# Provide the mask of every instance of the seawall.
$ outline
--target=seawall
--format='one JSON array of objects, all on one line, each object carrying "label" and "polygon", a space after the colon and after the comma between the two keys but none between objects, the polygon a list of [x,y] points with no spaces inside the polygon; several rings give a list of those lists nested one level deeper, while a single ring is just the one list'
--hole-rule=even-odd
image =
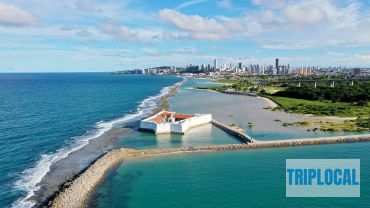
[{"label": "seawall", "polygon": [[137,157],[157,156],[161,155],[185,153],[199,152],[220,151],[242,150],[266,148],[291,147],[296,146],[319,145],[323,144],[346,143],[370,141],[370,134],[363,135],[343,136],[318,138],[311,138],[287,140],[263,141],[256,141],[252,143],[242,144],[236,144],[220,145],[193,147],[175,148],[159,149],[139,150],[127,149],[123,148],[115,149],[107,153],[93,163],[85,170],[75,177],[73,181],[64,184],[63,188],[50,199],[50,201],[46,202],[46,207],[84,207],[88,202],[89,198],[97,185],[102,181],[108,171],[126,159],[131,159]]},{"label": "seawall", "polygon": [[224,124],[213,119],[211,122],[214,125],[228,133],[236,137],[244,143],[254,143],[257,141],[254,139],[250,136],[245,133],[240,132]]}]

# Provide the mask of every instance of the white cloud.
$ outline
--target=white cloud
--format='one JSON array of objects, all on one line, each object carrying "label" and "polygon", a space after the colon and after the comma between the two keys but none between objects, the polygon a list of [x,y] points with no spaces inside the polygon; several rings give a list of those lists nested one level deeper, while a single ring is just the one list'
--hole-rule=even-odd
[{"label": "white cloud", "polygon": [[[253,2],[259,9],[250,11],[239,18],[232,18],[223,16],[209,17],[205,17],[198,15],[189,15],[175,10],[167,9],[160,10],[158,15],[161,20],[174,26],[181,32],[181,38],[215,41],[233,39],[249,39],[261,41],[263,40],[267,41],[276,36],[275,40],[281,38],[280,42],[285,42],[282,44],[270,44],[264,45],[270,48],[276,47],[288,49],[324,45],[345,44],[351,42],[366,43],[370,43],[370,27],[366,27],[370,21],[370,17],[361,13],[359,4],[356,0],[341,4],[333,0],[313,0],[309,1],[299,0],[294,1],[280,0],[275,1],[269,0],[254,0]],[[290,38],[292,43],[289,47]]]},{"label": "white cloud", "polygon": [[7,4],[2,2],[0,2],[0,25],[7,26],[24,26],[35,25],[37,22],[36,17],[30,13],[15,6],[11,4]]},{"label": "white cloud", "polygon": [[280,24],[281,24],[281,20],[279,16],[274,12],[271,10],[265,10],[260,12],[254,16],[258,19],[256,21],[261,24],[265,26],[276,26]]},{"label": "white cloud", "polygon": [[302,43],[293,42],[289,42],[273,41],[262,41],[259,43],[263,46],[261,47],[272,49],[300,49],[307,48],[310,47]]},{"label": "white cloud", "polygon": [[107,23],[108,24],[100,25],[98,28],[98,29],[101,33],[109,35],[113,37],[118,41],[131,42],[139,41],[138,33],[135,31],[125,26],[121,26]]},{"label": "white cloud", "polygon": [[118,41],[123,42],[132,42],[153,43],[157,43],[155,42],[171,39],[182,39],[187,38],[187,35],[180,32],[175,32],[163,30],[162,28],[132,28],[122,25],[111,23],[107,23],[100,25],[96,28],[100,33],[112,38]]},{"label": "white cloud", "polygon": [[174,10],[164,9],[159,12],[159,16],[162,21],[169,23],[173,25],[180,30],[188,34],[189,38],[203,40],[218,40],[227,39],[234,36],[235,34],[239,34],[245,29],[246,25],[241,21],[234,19],[225,19],[220,21],[213,18],[205,18],[198,15],[187,15]]},{"label": "white cloud", "polygon": [[97,9],[93,3],[92,4],[91,0],[79,0],[75,3],[76,9],[77,9],[81,11],[88,12],[99,12],[102,10]]},{"label": "white cloud", "polygon": [[[305,1],[301,0],[291,1],[286,1],[254,0],[254,4],[259,5],[259,11],[248,13],[245,17],[250,25],[255,25],[249,28],[255,28],[255,32],[253,38],[265,44],[261,45],[268,48],[281,49],[307,48],[329,46],[349,46],[370,45],[370,27],[366,27],[369,14],[364,13],[361,9],[361,4],[355,0],[339,4],[338,1],[330,0],[315,0]],[[274,2],[280,6],[268,4]],[[269,41],[271,39],[280,41]]]},{"label": "white cloud", "polygon": [[360,61],[364,61],[368,63],[370,63],[370,54],[356,54],[355,57],[356,58],[360,60]]},{"label": "white cloud", "polygon": [[165,54],[166,53],[161,52],[154,48],[142,48],[141,51],[145,52],[147,55],[152,56],[164,56]]},{"label": "white cloud", "polygon": [[175,49],[174,52],[179,53],[185,53],[192,54],[197,52],[197,48],[195,47],[183,47],[181,48]]},{"label": "white cloud", "polygon": [[284,14],[286,19],[286,23],[304,27],[308,25],[316,25],[325,22],[327,17],[327,14],[320,6],[316,5],[288,5],[284,10]]},{"label": "white cloud", "polygon": [[[302,28],[313,25],[317,27],[324,24],[332,29],[345,28],[353,28],[358,25],[360,18],[359,3],[355,1],[351,1],[346,4],[342,5],[337,4],[337,2],[333,0],[310,0],[312,1],[297,0],[292,2],[288,2],[283,0],[274,1],[268,0],[254,0],[253,3],[261,7],[260,12],[256,12],[261,17],[265,16],[272,17],[267,19],[280,19],[282,24],[279,25],[281,26],[285,25],[286,28],[298,27]],[[261,25],[265,23],[260,20]]]}]

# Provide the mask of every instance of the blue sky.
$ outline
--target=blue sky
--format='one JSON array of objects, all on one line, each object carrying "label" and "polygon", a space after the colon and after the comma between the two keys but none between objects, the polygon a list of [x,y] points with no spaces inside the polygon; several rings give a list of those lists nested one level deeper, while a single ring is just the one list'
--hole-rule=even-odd
[{"label": "blue sky", "polygon": [[279,57],[282,64],[290,64],[294,66],[308,65],[333,66],[370,66],[370,2],[365,0],[214,0],[86,0],[0,0],[0,72],[48,72],[111,71],[166,65],[182,66],[188,64],[212,63],[213,58],[217,58],[220,63],[269,64],[274,62],[274,58]]}]

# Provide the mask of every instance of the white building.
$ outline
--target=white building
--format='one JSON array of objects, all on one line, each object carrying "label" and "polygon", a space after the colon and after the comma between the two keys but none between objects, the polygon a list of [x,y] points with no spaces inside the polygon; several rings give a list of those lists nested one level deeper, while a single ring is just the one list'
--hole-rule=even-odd
[{"label": "white building", "polygon": [[209,123],[211,123],[212,119],[212,114],[196,114],[192,115],[186,114],[178,114],[174,112],[162,111],[153,116],[143,120],[140,123],[140,130],[145,130],[154,132],[156,134],[169,133],[173,133],[184,134],[191,128]]}]

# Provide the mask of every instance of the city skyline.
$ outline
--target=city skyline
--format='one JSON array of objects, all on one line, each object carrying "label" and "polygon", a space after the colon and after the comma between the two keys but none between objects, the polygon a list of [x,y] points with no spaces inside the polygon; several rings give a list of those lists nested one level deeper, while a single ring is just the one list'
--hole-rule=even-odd
[{"label": "city skyline", "polygon": [[306,66],[333,66],[370,67],[370,17],[369,13],[370,3],[364,0],[354,0],[350,1],[334,0],[291,1],[287,0],[222,0],[216,1],[204,0],[156,2],[144,0],[109,1],[85,0],[44,1],[30,0],[26,2],[19,0],[0,0],[0,36],[2,40],[0,44],[0,72],[84,72],[117,71],[168,65],[184,66],[188,64],[199,64],[222,65],[226,63],[262,64],[275,65],[275,58],[279,58],[279,63],[293,67]]}]

